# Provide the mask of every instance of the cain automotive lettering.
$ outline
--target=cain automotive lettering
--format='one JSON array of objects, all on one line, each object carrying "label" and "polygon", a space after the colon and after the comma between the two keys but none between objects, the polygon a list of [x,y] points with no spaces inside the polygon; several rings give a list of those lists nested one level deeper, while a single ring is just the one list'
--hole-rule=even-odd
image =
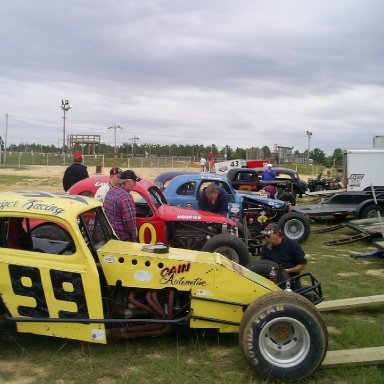
[{"label": "cain automotive lettering", "polygon": [[179,274],[186,273],[190,271],[191,263],[181,264],[174,266],[170,267],[166,267],[161,270],[161,276],[160,283],[163,284],[179,285],[186,286],[204,286],[208,283],[206,281],[198,277],[189,279],[184,276],[178,276]]}]

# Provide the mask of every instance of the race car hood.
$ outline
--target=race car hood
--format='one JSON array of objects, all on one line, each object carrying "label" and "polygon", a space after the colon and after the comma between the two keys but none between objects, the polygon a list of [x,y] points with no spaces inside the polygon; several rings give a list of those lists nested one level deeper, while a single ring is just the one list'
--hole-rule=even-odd
[{"label": "race car hood", "polygon": [[185,208],[177,206],[172,206],[167,204],[163,204],[158,209],[158,213],[160,217],[166,221],[182,221],[205,222],[219,223],[220,224],[226,223],[229,225],[236,226],[236,224],[230,219],[226,217],[216,214],[204,211],[197,210],[189,208]]},{"label": "race car hood", "polygon": [[260,204],[278,209],[284,209],[287,207],[287,203],[284,201],[280,200],[261,197],[260,194],[247,191],[237,191],[243,198],[245,202],[249,202],[255,204],[255,203]]}]

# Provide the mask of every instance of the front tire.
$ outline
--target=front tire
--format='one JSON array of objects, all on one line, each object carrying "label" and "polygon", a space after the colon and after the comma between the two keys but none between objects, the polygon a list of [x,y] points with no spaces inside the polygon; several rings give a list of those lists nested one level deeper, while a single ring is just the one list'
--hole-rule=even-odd
[{"label": "front tire", "polygon": [[255,300],[247,309],[240,324],[239,343],[244,357],[257,374],[268,379],[287,380],[300,380],[308,376],[319,367],[325,356],[328,343],[328,336],[325,324],[314,305],[304,298],[294,293],[277,291],[269,293]]},{"label": "front tire", "polygon": [[291,212],[285,214],[279,219],[277,223],[286,237],[297,241],[300,243],[304,242],[308,237],[310,233],[310,222],[309,218],[305,215],[300,213],[295,212]]},{"label": "front tire", "polygon": [[202,251],[211,252],[216,252],[221,254],[231,260],[235,262],[244,266],[249,263],[249,253],[247,248],[243,241],[236,237],[229,235],[219,234],[209,238],[202,248]]}]

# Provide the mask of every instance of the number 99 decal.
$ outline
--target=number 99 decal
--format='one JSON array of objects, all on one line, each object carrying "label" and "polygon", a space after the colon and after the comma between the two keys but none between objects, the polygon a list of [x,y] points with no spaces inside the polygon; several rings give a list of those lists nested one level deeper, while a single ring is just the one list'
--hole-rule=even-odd
[{"label": "number 99 decal", "polygon": [[[31,305],[19,305],[17,309],[20,316],[34,317],[39,318],[50,318],[49,313],[58,310],[58,318],[89,318],[87,304],[81,275],[79,273],[54,270],[50,270],[50,283],[51,283],[55,301],[50,300],[52,306],[50,311],[45,293],[40,271],[38,268],[15,265],[9,265],[9,271],[14,294],[23,297],[31,297]],[[60,310],[60,302],[75,303],[75,311]],[[25,304],[25,299],[21,301]]]}]

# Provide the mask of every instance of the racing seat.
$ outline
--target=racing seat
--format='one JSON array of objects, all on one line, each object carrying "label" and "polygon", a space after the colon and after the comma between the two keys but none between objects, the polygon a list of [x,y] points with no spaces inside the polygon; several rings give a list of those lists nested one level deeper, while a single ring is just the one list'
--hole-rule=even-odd
[{"label": "racing seat", "polygon": [[23,218],[9,218],[8,227],[8,234],[7,238],[8,242],[8,248],[27,250],[33,250],[33,245],[31,237],[28,233],[23,227]]}]

